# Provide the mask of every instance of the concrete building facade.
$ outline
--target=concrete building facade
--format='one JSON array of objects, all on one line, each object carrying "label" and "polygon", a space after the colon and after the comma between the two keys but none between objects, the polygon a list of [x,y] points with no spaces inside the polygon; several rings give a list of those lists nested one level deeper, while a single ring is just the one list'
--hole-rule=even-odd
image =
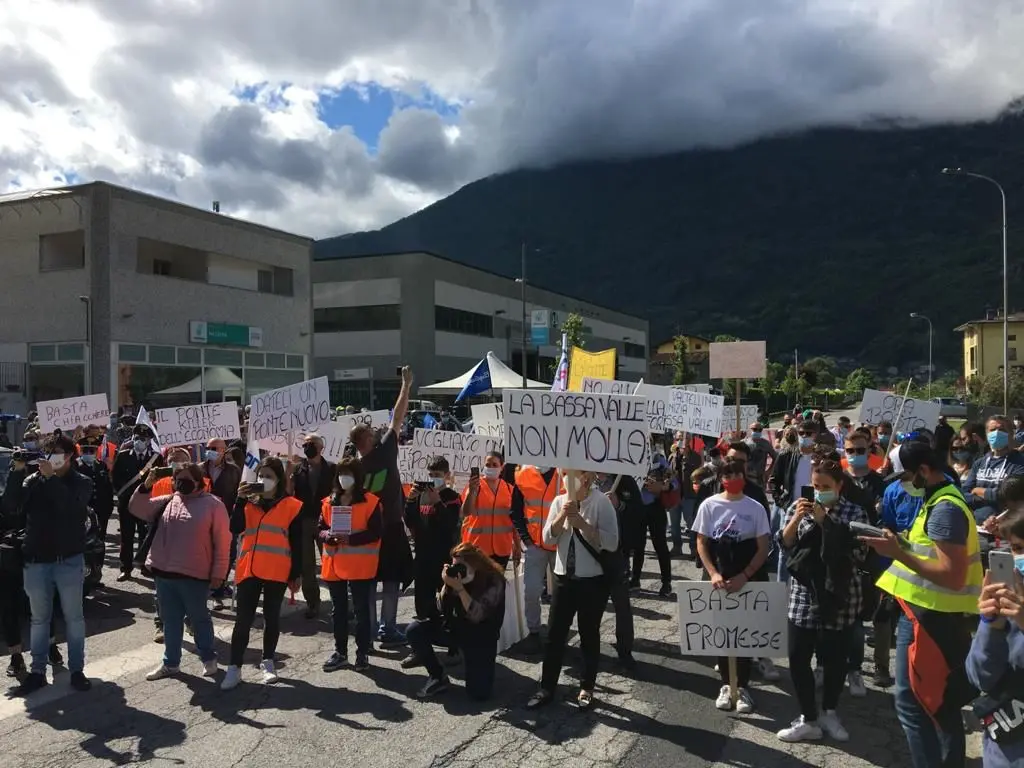
[{"label": "concrete building facade", "polygon": [[156,407],[231,399],[247,402],[251,394],[302,380],[310,373],[312,349],[311,258],[309,239],[100,182],[36,192],[0,196],[0,259],[5,277],[0,314],[0,411],[26,412],[37,401],[106,392],[112,408],[151,405]]},{"label": "concrete building facade", "polygon": [[[412,365],[419,387],[461,375],[490,351],[517,371],[522,371],[524,314],[521,285],[516,281],[424,251],[317,260],[313,262],[314,374],[330,377],[332,404],[383,407],[392,404],[399,388],[398,367],[404,364]],[[525,313],[527,375],[537,380],[551,380],[551,368],[560,354],[560,326],[570,312],[583,316],[585,347],[590,350],[618,348],[619,378],[635,381],[647,375],[649,322],[527,283]]]}]

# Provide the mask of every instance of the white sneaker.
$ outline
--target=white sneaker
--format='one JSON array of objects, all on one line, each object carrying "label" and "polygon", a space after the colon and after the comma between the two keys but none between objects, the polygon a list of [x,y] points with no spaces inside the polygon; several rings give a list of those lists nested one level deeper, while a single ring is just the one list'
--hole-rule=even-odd
[{"label": "white sneaker", "polygon": [[774,663],[772,659],[765,658],[758,661],[758,668],[763,679],[769,682],[775,682],[780,680],[781,675]]},{"label": "white sneaker", "polygon": [[754,702],[748,689],[739,687],[736,708],[737,713],[746,714],[753,712],[754,708]]},{"label": "white sneaker", "polygon": [[829,710],[819,714],[818,723],[820,730],[836,741],[845,742],[849,740],[849,734],[842,724],[837,714],[834,710]]},{"label": "white sneaker", "polygon": [[725,684],[721,689],[715,703],[716,708],[720,710],[727,711],[732,709],[732,700],[730,686]]},{"label": "white sneaker", "polygon": [[215,677],[218,671],[218,662],[216,658],[203,662],[203,677]]},{"label": "white sneaker", "polygon": [[221,690],[225,691],[232,690],[240,684],[241,680],[241,675],[240,668],[236,666],[228,666],[226,670],[225,676],[220,686]]},{"label": "white sneaker", "polygon": [[847,676],[847,680],[851,697],[861,698],[866,696],[867,690],[863,680],[862,672],[858,671],[850,671]]},{"label": "white sneaker", "polygon": [[823,687],[824,679],[824,669],[821,667],[816,667],[814,670],[814,674],[815,684],[817,688]]},{"label": "white sneaker", "polygon": [[176,675],[179,671],[179,667],[170,667],[163,665],[161,665],[146,675],[145,679],[148,681],[156,681]]},{"label": "white sneaker", "polygon": [[817,723],[805,721],[804,717],[800,716],[792,722],[790,726],[777,732],[777,738],[781,741],[790,743],[821,739],[822,735],[822,730]]},{"label": "white sneaker", "polygon": [[273,660],[269,659],[263,659],[260,665],[262,672],[262,678],[264,683],[267,684],[275,683],[280,679],[276,673]]}]

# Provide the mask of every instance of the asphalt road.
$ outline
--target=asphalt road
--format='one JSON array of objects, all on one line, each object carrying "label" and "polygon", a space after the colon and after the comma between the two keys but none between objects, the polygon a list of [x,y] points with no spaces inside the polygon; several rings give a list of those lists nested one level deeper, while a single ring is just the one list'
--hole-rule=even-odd
[{"label": "asphalt road", "polygon": [[[79,768],[127,764],[200,766],[204,768],[297,768],[325,764],[373,768],[555,766],[559,768],[764,765],[845,767],[909,765],[888,694],[873,689],[865,699],[843,698],[840,709],[853,738],[848,744],[783,745],[773,734],[797,714],[786,674],[778,684],[757,683],[753,692],[760,709],[753,715],[739,716],[716,711],[712,702],[719,686],[711,662],[679,656],[675,602],[659,600],[653,592],[643,592],[635,601],[638,667],[634,675],[623,675],[613,667],[614,616],[607,613],[603,628],[605,644],[596,709],[584,714],[564,700],[536,714],[521,708],[539,677],[539,660],[501,656],[494,701],[483,708],[470,703],[458,686],[435,701],[418,702],[413,695],[423,682],[423,670],[404,671],[397,664],[404,653],[381,651],[371,657],[372,669],[363,675],[348,670],[327,675],[319,668],[333,647],[327,618],[309,622],[301,616],[302,603],[288,607],[279,648],[282,682],[268,687],[257,682],[260,634],[254,631],[243,685],[228,693],[201,675],[198,660],[186,651],[181,677],[150,683],[143,676],[160,662],[161,647],[153,642],[151,583],[146,579],[114,584],[115,558],[108,558],[110,583],[87,602],[87,673],[94,680],[94,690],[83,694],[69,691],[66,672],[57,670],[56,684],[24,701],[0,697],[0,743],[5,753],[3,764],[23,768]],[[562,692],[570,701],[574,695],[578,651],[568,653]],[[232,614],[224,611],[214,620],[225,661]],[[653,557],[648,561],[643,585],[650,591],[658,586]],[[688,562],[674,561],[675,576],[686,580],[696,575]],[[401,618],[408,620],[413,600],[403,597]]]}]

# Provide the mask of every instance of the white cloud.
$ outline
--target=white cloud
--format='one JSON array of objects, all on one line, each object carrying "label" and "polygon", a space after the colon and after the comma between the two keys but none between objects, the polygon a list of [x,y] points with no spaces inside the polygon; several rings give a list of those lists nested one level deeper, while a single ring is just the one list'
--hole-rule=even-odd
[{"label": "white cloud", "polygon": [[[471,178],[521,165],[671,151],[699,145],[724,145],[813,125],[856,125],[882,117],[934,122],[991,118],[1019,93],[1024,77],[1024,2],[1015,0],[814,0],[487,0],[295,0],[289,4],[271,0],[133,0],[127,3],[41,0],[0,4],[0,188],[49,186],[64,173],[138,186],[203,206],[218,198],[226,211],[315,236],[381,225],[430,203]],[[344,87],[367,88],[375,84],[416,98],[426,90],[463,111],[455,123],[420,107],[403,107],[393,114],[371,153],[349,128],[331,128],[320,119],[319,99]],[[251,103],[239,95],[243,88],[256,93]]]}]

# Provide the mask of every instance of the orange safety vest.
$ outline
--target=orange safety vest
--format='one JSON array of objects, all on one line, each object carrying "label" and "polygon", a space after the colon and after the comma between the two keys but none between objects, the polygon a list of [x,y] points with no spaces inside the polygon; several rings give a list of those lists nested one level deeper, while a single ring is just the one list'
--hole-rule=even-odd
[{"label": "orange safety vest", "polygon": [[[380,549],[380,539],[368,544],[357,546],[349,544],[325,544],[322,559],[321,578],[328,582],[337,581],[358,581],[375,579],[377,571]],[[378,508],[379,500],[377,496],[368,492],[364,492],[364,501],[352,505],[351,533],[366,531],[373,512]],[[331,523],[332,507],[331,498],[323,499],[322,510],[322,518],[329,530]]]},{"label": "orange safety vest", "polygon": [[238,584],[252,576],[265,581],[283,583],[288,582],[291,571],[292,553],[288,536],[289,528],[301,511],[302,503],[293,496],[285,496],[266,512],[250,501],[244,507],[245,527],[240,542],[235,570],[235,580]]},{"label": "orange safety vest", "polygon": [[[495,494],[485,480],[481,478],[473,516],[467,515],[462,530],[462,541],[474,544],[489,556],[510,557],[513,551],[515,534],[510,515],[512,503],[512,493],[511,486],[503,480],[498,480],[498,489]],[[468,485],[461,496],[464,502],[469,492]]]},{"label": "orange safety vest", "polygon": [[558,495],[560,487],[558,472],[553,472],[550,482],[545,483],[542,473],[534,466],[522,466],[515,472],[515,482],[524,500],[524,512],[529,533],[534,544],[548,551],[554,551],[557,547],[544,545],[542,532],[553,498]]},{"label": "orange safety vest", "polygon": [[[150,495],[153,497],[174,494],[173,477],[161,477],[155,482]],[[204,477],[203,492],[210,492],[210,481],[208,477]]]}]

